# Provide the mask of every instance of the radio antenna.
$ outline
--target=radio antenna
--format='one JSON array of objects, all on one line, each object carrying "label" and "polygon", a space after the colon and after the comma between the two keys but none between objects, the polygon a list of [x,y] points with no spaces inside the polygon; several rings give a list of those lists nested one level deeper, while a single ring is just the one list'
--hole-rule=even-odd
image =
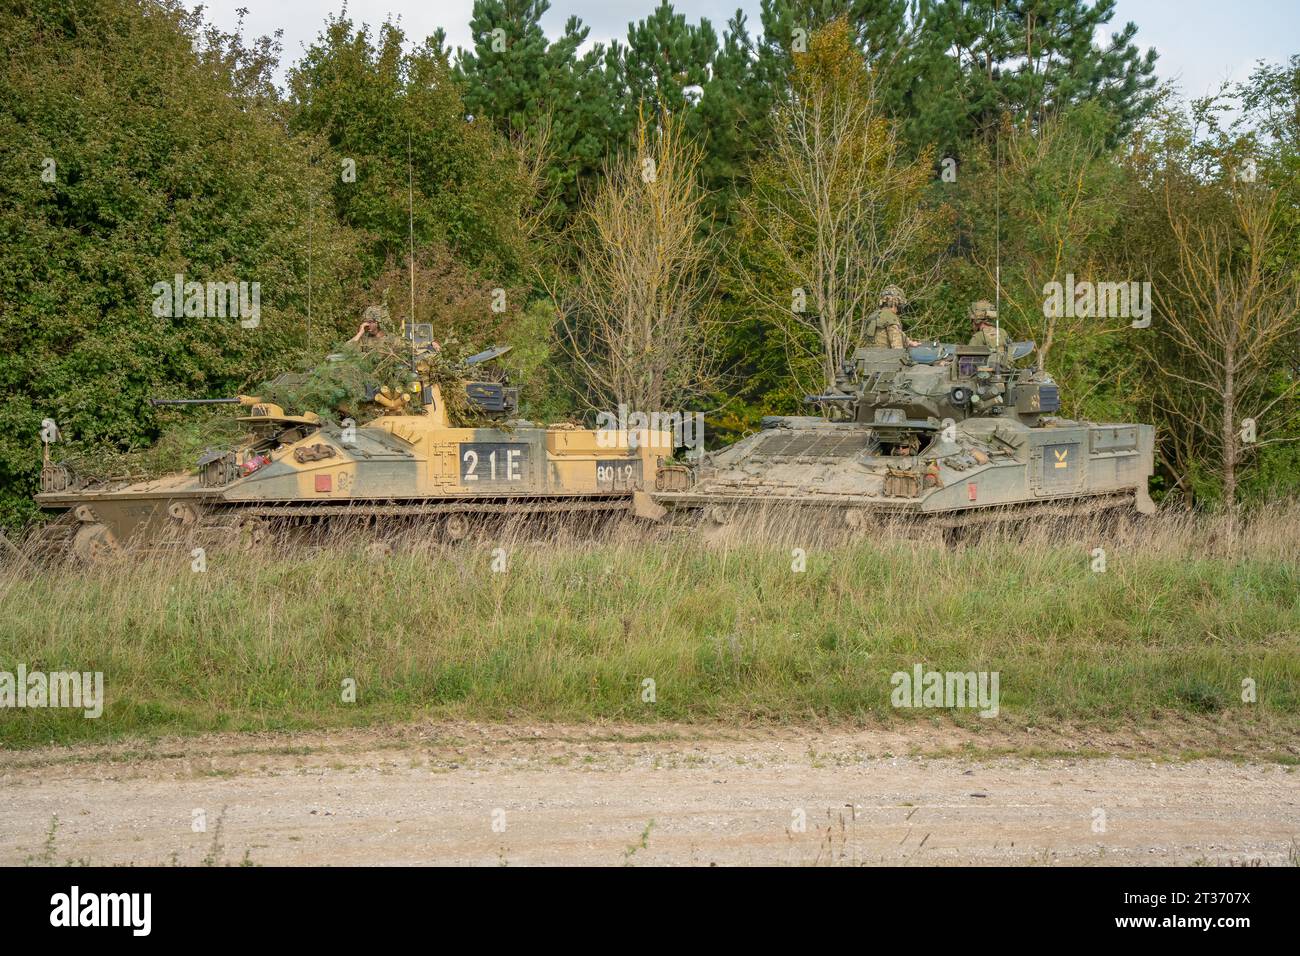
[{"label": "radio antenna", "polygon": [[[307,269],[307,312],[306,349],[310,353],[311,345],[312,317],[312,297],[313,235],[314,219],[313,215],[314,207],[314,178],[309,175],[307,183],[307,201],[308,205],[307,216],[307,250],[308,254]],[[310,165],[314,166],[314,154],[310,160]]]},{"label": "radio antenna", "polygon": [[[996,117],[995,134],[995,328],[999,347],[1001,347],[1000,322],[1000,293],[1001,289],[1000,268],[1000,233],[1001,229],[1000,208],[1000,186],[1001,170],[1000,137],[1002,113],[1000,108]],[[995,43],[997,39],[996,30],[999,7],[993,9]],[[988,53],[992,57],[992,48]],[[1001,99],[999,95],[999,107]]]},{"label": "radio antenna", "polygon": [[410,276],[409,333],[411,344],[412,358],[414,362],[416,345],[415,338],[415,290],[414,257],[413,206],[413,167],[412,158],[411,135],[408,128],[408,225],[409,247],[408,269]]},{"label": "radio antenna", "polygon": [[995,132],[995,326],[999,347],[1001,347],[1000,326],[1000,290],[1001,286],[1000,271],[1000,173],[1000,133],[1001,119],[999,115]]}]

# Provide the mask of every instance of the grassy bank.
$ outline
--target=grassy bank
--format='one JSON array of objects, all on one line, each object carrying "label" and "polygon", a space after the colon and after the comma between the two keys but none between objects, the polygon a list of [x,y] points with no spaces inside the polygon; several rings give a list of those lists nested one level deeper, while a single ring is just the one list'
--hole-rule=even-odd
[{"label": "grassy bank", "polygon": [[[820,528],[741,529],[714,541],[692,536],[538,541],[515,537],[371,558],[364,540],[340,541],[327,550],[283,555],[209,554],[206,572],[192,572],[188,553],[133,561],[90,571],[34,574],[12,566],[0,576],[0,669],[103,671],[107,702],[101,719],[50,709],[0,710],[0,744],[23,746],[143,733],[314,728],[426,717],[657,720],[927,719],[936,711],[892,708],[890,674],[921,664],[926,670],[999,672],[1001,718],[1022,721],[1138,721],[1173,713],[1239,712],[1300,727],[1300,511],[1280,508],[1231,535],[1222,522],[1168,516],[1122,533],[1101,527],[1039,528],[1011,539],[987,538],[957,549],[887,531],[857,542]],[[1258,702],[1242,703],[1242,681],[1254,680]],[[1106,571],[1094,572],[1096,546],[1106,549]],[[356,681],[356,703],[342,700],[346,679]],[[794,572],[795,547],[806,552],[806,571]],[[981,721],[969,710],[943,713],[961,721]]]}]

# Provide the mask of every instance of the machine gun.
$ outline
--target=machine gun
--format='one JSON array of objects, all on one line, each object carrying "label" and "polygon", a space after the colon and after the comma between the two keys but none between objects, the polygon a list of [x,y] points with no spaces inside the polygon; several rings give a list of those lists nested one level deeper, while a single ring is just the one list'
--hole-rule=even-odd
[{"label": "machine gun", "polygon": [[[854,419],[854,411],[860,397],[856,392],[844,391],[829,391],[821,394],[807,395],[802,399],[805,404],[817,406],[830,421],[850,421]],[[839,386],[844,384],[843,378],[840,379]]]},{"label": "machine gun", "polygon": [[518,406],[519,389],[511,385],[505,370],[478,368],[510,352],[512,346],[497,346],[454,362],[449,361],[434,351],[426,350],[417,356],[414,365],[415,374],[423,385],[422,401],[427,405],[433,402],[433,387],[438,384],[444,391],[454,383],[463,389],[466,401],[473,411],[492,418],[503,418],[514,413]]}]

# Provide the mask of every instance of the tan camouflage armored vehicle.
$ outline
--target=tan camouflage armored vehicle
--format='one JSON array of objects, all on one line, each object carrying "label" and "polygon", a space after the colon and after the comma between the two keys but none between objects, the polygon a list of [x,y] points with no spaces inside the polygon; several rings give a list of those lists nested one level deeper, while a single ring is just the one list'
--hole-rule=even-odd
[{"label": "tan camouflage armored vehicle", "polygon": [[1059,417],[1059,386],[1041,368],[1016,366],[1035,346],[1023,341],[1003,352],[985,347],[938,345],[899,349],[859,348],[847,362],[833,390],[806,399],[823,410],[823,417],[765,417],[760,431],[723,450],[705,456],[694,469],[660,469],[657,502],[672,509],[703,511],[723,523],[741,506],[797,505],[839,510],[853,527],[887,516],[911,516],[953,529],[986,519],[1046,514],[1063,515],[1119,508],[1151,513],[1147,482],[1153,471],[1154,428],[1150,425],[1075,421]]},{"label": "tan camouflage armored vehicle", "polygon": [[[453,427],[441,386],[421,373],[427,367],[414,355],[410,383],[400,391],[384,387],[370,396],[382,413],[363,424],[333,424],[314,414],[291,414],[280,406],[248,395],[228,399],[154,400],[155,404],[238,404],[250,434],[240,448],[207,451],[196,463],[195,472],[134,483],[89,481],[63,465],[47,461],[36,500],[43,509],[65,513],[40,532],[33,551],[43,555],[68,553],[89,562],[124,551],[182,544],[235,542],[250,548],[297,531],[325,531],[341,526],[397,524],[449,540],[464,538],[478,522],[509,515],[657,515],[660,511],[642,490],[655,471],[654,441],[645,433],[600,432],[567,425],[544,427],[508,419],[517,404],[517,391],[502,380],[463,383],[465,402],[491,421],[488,427]],[[472,366],[504,353],[497,348],[469,359]]]}]

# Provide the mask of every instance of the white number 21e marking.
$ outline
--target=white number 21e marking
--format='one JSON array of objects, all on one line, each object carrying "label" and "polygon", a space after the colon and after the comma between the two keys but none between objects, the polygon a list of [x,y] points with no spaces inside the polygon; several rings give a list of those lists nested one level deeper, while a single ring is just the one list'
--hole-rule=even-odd
[{"label": "white number 21e marking", "polygon": [[[509,481],[522,480],[520,465],[521,450],[511,449],[504,452],[504,459],[500,464],[502,471],[501,479]],[[481,478],[477,471],[480,459],[478,452],[472,449],[464,452],[463,460],[467,465],[464,476],[464,481],[476,481]],[[498,452],[492,451],[487,456],[489,474],[486,480],[493,481],[498,480]]]}]

